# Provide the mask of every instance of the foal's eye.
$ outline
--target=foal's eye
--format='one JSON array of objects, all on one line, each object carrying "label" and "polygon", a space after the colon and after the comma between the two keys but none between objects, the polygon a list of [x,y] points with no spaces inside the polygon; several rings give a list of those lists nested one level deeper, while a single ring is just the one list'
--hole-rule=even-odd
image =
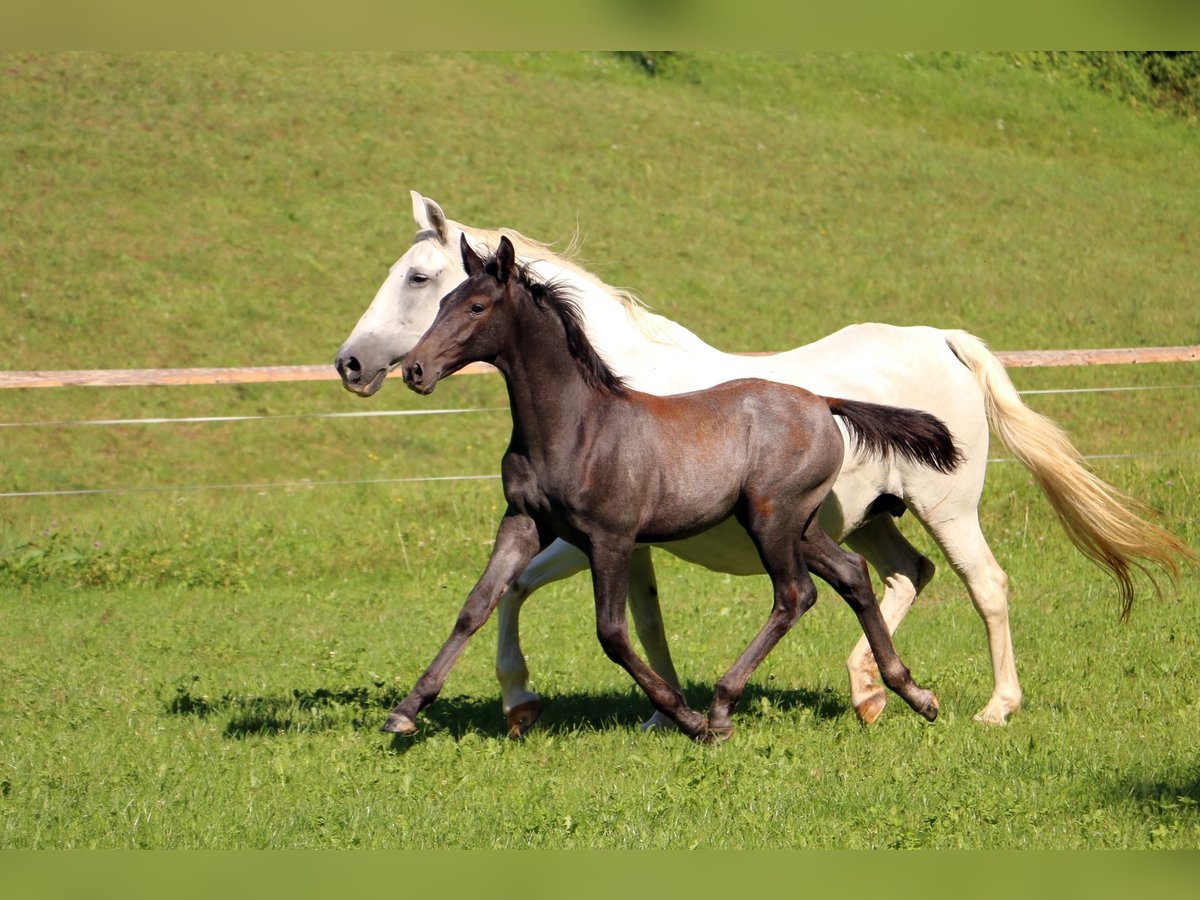
[{"label": "foal's eye", "polygon": [[469,313],[474,316],[478,316],[484,312],[484,308],[482,304],[478,303],[473,303],[469,308]]}]

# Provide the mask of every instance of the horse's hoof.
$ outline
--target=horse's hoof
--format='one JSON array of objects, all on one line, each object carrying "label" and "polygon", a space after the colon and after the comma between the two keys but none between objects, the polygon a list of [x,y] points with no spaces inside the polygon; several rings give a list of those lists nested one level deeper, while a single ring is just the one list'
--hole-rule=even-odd
[{"label": "horse's hoof", "polygon": [[665,716],[661,712],[657,712],[639,727],[642,732],[662,732],[675,731],[679,730],[677,723]]},{"label": "horse's hoof", "polygon": [[869,696],[855,707],[855,712],[862,725],[867,726],[875,722],[883,712],[887,701],[885,692],[882,690]]},{"label": "horse's hoof", "polygon": [[379,729],[383,733],[392,733],[406,736],[415,734],[418,730],[413,720],[403,714],[392,713],[385,724]]},{"label": "horse's hoof", "polygon": [[542,701],[534,699],[517,705],[509,710],[506,714],[508,725],[508,737],[513,740],[520,739],[536,722],[540,717],[543,711]]},{"label": "horse's hoof", "polygon": [[996,718],[986,715],[984,711],[974,714],[973,720],[989,726],[1006,727],[1008,723],[1007,718]]},{"label": "horse's hoof", "polygon": [[995,711],[990,704],[974,716],[975,721],[990,725],[1003,727],[1008,724],[1008,717],[1010,713],[1006,710]]}]

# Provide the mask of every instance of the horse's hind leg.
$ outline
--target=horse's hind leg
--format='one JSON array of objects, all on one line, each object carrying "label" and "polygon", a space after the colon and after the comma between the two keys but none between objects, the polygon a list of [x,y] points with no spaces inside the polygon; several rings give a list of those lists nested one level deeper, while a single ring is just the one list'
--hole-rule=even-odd
[{"label": "horse's hind leg", "polygon": [[[885,587],[879,606],[889,632],[893,635],[911,608],[920,592],[932,579],[935,569],[934,564],[910,544],[889,516],[883,515],[871,519],[845,538],[845,544],[865,558],[876,571]],[[879,680],[879,671],[865,635],[860,637],[847,660],[852,702],[857,715],[864,724],[870,724],[877,719],[885,707],[887,694]]]},{"label": "horse's hind leg", "polygon": [[1021,705],[1022,693],[1017,674],[1009,620],[1007,595],[1008,577],[993,556],[981,531],[976,509],[955,519],[934,524],[925,523],[927,528],[946,556],[951,566],[965,584],[975,607],[986,627],[993,671],[994,689],[990,700],[975,716],[976,720],[991,724],[1003,725]]},{"label": "horse's hind leg", "polygon": [[917,685],[896,652],[886,623],[877,603],[864,559],[839,547],[815,524],[806,531],[802,544],[804,555],[811,571],[831,585],[846,601],[858,618],[885,684],[930,722],[937,717],[938,703],[934,693]]}]

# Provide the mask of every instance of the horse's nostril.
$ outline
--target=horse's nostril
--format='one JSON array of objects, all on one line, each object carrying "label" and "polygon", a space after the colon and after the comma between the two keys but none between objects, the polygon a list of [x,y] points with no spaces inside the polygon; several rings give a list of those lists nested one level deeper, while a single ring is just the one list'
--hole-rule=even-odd
[{"label": "horse's nostril", "polygon": [[338,355],[335,361],[335,368],[338,374],[347,385],[356,384],[361,381],[361,365],[356,357]]},{"label": "horse's nostril", "polygon": [[423,370],[420,362],[414,362],[410,370],[410,373],[413,380],[419,382],[423,376]]}]

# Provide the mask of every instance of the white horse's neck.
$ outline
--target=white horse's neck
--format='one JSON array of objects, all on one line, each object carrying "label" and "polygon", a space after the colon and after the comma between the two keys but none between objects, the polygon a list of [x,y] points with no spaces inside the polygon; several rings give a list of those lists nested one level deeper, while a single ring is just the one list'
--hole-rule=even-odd
[{"label": "white horse's neck", "polygon": [[[635,389],[658,394],[676,393],[710,386],[740,375],[758,375],[760,366],[752,360],[727,354],[709,345],[684,326],[649,311],[628,294],[611,287],[574,263],[557,255],[546,246],[507,231],[515,243],[519,260],[526,265],[536,280],[566,284],[583,314],[585,331],[592,344],[613,370]],[[499,239],[495,233],[469,228],[454,223],[454,227],[464,230],[470,239],[492,248]]]}]

